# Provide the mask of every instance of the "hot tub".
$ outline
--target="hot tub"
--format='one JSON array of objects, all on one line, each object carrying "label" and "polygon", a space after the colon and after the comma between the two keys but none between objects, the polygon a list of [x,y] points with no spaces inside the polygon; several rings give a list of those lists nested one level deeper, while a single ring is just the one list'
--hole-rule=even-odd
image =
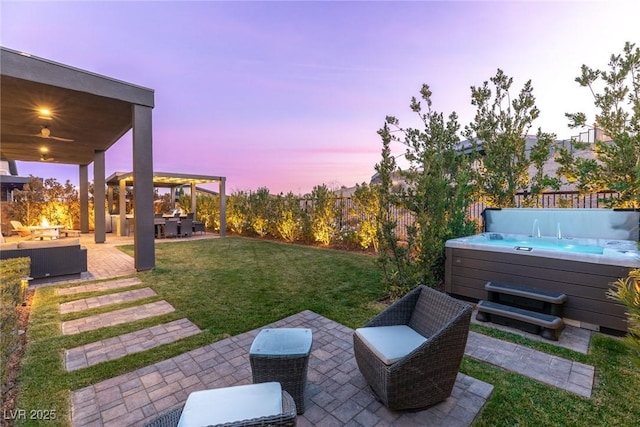
[{"label": "hot tub", "polygon": [[[478,235],[449,240],[446,244],[445,290],[449,293],[475,300],[486,299],[485,284],[489,281],[506,283],[566,294],[569,298],[564,307],[564,314],[566,323],[589,328],[626,332],[627,328],[625,307],[607,297],[606,292],[618,278],[626,277],[631,269],[640,267],[640,253],[637,246],[637,239],[628,238],[637,236],[640,212],[581,209],[506,209],[485,213],[486,232]],[[580,231],[580,223],[585,230]],[[592,211],[590,220],[588,211]]]}]

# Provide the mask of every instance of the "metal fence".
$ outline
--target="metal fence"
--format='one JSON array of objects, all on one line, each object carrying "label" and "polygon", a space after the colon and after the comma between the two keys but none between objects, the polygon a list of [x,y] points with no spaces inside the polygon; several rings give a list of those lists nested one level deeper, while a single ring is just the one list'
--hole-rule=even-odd
[{"label": "metal fence", "polygon": [[[543,208],[605,208],[605,199],[620,197],[617,192],[602,192],[590,194],[582,194],[577,191],[555,191],[542,193],[533,203],[529,202],[528,206]],[[338,213],[338,229],[342,230],[346,227],[355,227],[364,217],[354,200],[350,197],[338,197],[335,202]],[[396,233],[401,238],[406,237],[406,227],[413,224],[413,215],[404,209],[394,206],[390,209],[392,217],[397,223]],[[476,222],[480,228],[482,224],[482,213],[487,206],[481,201],[470,205],[467,211],[468,218]],[[515,197],[515,207],[526,207],[525,202],[530,195],[526,193],[518,193]],[[300,203],[303,210],[308,211],[314,200],[309,199],[300,199]]]}]

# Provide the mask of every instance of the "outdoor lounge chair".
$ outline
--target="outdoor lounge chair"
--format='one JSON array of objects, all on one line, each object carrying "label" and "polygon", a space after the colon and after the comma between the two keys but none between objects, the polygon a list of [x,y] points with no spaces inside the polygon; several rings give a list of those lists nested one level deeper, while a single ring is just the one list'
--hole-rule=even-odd
[{"label": "outdoor lounge chair", "polygon": [[162,415],[146,425],[146,427],[175,427],[179,425],[194,426],[295,426],[297,414],[294,400],[276,381],[266,383],[254,384],[193,392],[189,396],[185,405],[174,409]]},{"label": "outdoor lounge chair", "polygon": [[27,227],[22,225],[23,224],[19,221],[12,220],[10,222],[14,231],[21,237],[33,237],[32,234],[31,230]]},{"label": "outdoor lounge chair", "polygon": [[360,371],[373,391],[384,405],[393,410],[418,409],[433,405],[448,398],[454,386],[466,345],[472,309],[469,305],[428,287],[418,286],[354,333],[354,353]]}]

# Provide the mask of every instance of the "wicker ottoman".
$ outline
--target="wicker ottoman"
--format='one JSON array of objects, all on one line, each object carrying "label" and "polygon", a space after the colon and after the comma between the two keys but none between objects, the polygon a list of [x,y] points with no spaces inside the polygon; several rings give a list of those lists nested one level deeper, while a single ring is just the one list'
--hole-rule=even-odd
[{"label": "wicker ottoman", "polygon": [[303,414],[305,410],[305,394],[307,379],[308,360],[312,345],[312,330],[303,328],[280,328],[276,329],[263,329],[257,336],[253,342],[250,351],[250,361],[254,383],[258,383],[275,381],[281,383],[283,390],[287,391],[294,399],[298,414]]}]

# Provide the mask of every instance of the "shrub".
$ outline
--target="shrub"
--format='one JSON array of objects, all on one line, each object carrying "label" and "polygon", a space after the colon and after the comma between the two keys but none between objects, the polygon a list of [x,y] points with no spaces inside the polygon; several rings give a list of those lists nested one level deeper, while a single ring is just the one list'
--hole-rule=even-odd
[{"label": "shrub", "polygon": [[235,191],[227,198],[227,212],[226,219],[229,230],[235,233],[241,234],[248,229],[249,198],[247,193],[243,191]]},{"label": "shrub", "polygon": [[272,200],[268,188],[264,187],[260,187],[257,191],[249,193],[248,199],[247,222],[252,230],[261,237],[263,237],[269,232],[271,225],[271,220]]},{"label": "shrub", "polygon": [[628,326],[628,333],[625,340],[634,353],[635,362],[640,368],[640,269],[630,270],[629,276],[625,278],[621,278],[617,281],[613,283],[613,288],[607,292],[609,297],[622,303],[627,306]]},{"label": "shrub", "polygon": [[284,195],[278,195],[273,204],[274,219],[273,220],[274,235],[278,238],[290,243],[294,242],[300,238],[302,231],[302,224],[303,212],[300,206],[300,201],[298,197],[291,192]]},{"label": "shrub", "polygon": [[26,257],[4,260],[0,260],[0,277],[2,277],[0,285],[0,380],[4,379],[7,366],[6,364],[11,354],[15,349],[18,341],[18,329],[16,307],[23,302],[23,294],[26,290],[22,288],[22,279],[30,273],[30,259]]},{"label": "shrub", "polygon": [[367,249],[372,246],[377,253],[379,244],[378,239],[378,227],[376,218],[380,208],[379,203],[379,195],[374,185],[370,186],[365,183],[361,185],[356,185],[356,189],[352,198],[355,204],[355,215],[359,220],[356,225],[355,240],[363,249]]},{"label": "shrub", "polygon": [[335,233],[335,225],[337,216],[335,204],[336,197],[325,184],[313,187],[311,195],[312,202],[309,209],[309,220],[310,230],[314,241],[325,245],[329,245],[334,237]]}]

